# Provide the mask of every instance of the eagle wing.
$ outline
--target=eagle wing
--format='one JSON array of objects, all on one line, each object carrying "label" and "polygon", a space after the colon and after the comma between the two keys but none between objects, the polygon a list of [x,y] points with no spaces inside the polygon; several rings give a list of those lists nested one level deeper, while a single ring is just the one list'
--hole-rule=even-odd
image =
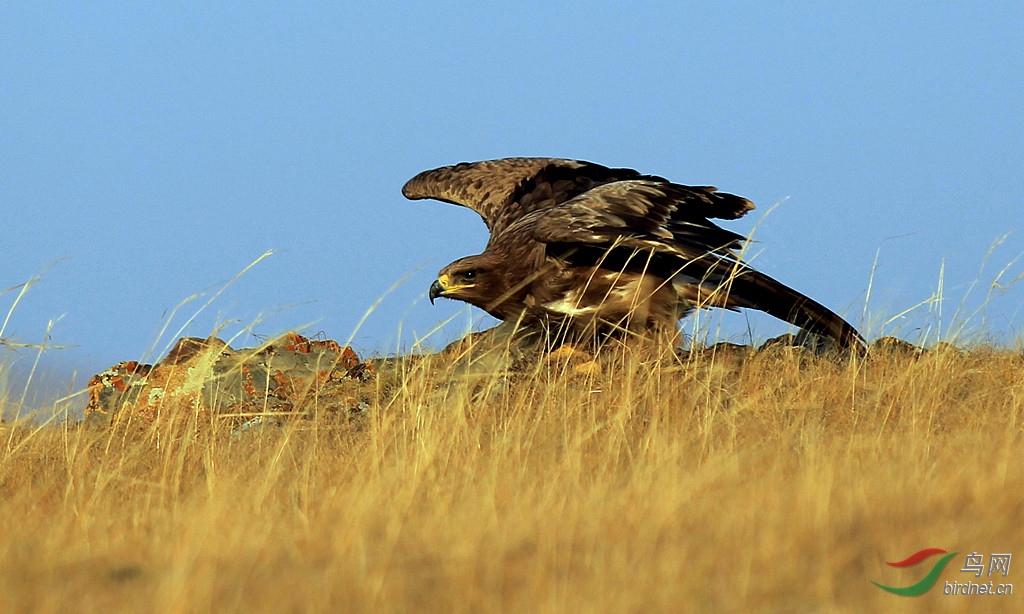
[{"label": "eagle wing", "polygon": [[506,158],[495,160],[458,164],[425,171],[415,176],[402,187],[403,195],[410,199],[434,199],[471,208],[481,216],[493,236],[498,235],[529,213],[555,207],[597,186],[618,180],[645,177],[665,181],[658,178],[643,176],[633,169],[615,169],[584,161],[552,158]]},{"label": "eagle wing", "polygon": [[559,205],[532,215],[532,233],[535,240],[550,244],[582,244],[648,249],[694,259],[713,253],[724,255],[740,246],[744,236],[720,228],[707,218],[736,219],[754,208],[753,203],[742,197],[719,192],[713,187],[686,186],[648,178],[612,182],[597,186]]}]

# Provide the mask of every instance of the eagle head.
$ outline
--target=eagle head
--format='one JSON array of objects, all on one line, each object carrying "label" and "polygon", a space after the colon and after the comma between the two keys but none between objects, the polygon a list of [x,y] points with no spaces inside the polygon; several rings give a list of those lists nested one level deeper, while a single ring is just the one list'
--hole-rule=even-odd
[{"label": "eagle head", "polygon": [[443,297],[460,300],[482,308],[489,306],[500,294],[499,281],[494,268],[489,259],[482,255],[463,258],[452,263],[442,269],[430,287],[428,295],[431,303],[438,297]]}]

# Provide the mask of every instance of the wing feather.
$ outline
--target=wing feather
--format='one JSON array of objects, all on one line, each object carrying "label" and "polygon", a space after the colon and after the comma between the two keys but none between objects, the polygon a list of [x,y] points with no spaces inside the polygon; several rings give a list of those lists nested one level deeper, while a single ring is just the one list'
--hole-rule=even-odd
[{"label": "wing feather", "polygon": [[548,158],[507,158],[503,159],[452,165],[421,172],[403,185],[402,192],[406,198],[416,200],[429,198],[467,207],[478,213],[492,233],[506,226],[520,214],[516,207],[510,207],[514,191],[526,180],[536,176],[540,171],[552,165],[574,169],[586,164],[581,162]]},{"label": "wing feather", "polygon": [[403,195],[410,199],[434,199],[467,207],[481,215],[492,235],[498,234],[531,212],[555,207],[596,186],[613,181],[642,176],[633,169],[615,169],[583,161],[552,158],[507,158],[448,166],[422,172],[407,182],[403,188]]},{"label": "wing feather", "polygon": [[656,246],[658,251],[674,253],[689,258],[709,251],[720,252],[735,249],[744,240],[742,236],[719,227],[706,218],[712,217],[734,219],[754,208],[750,201],[730,194],[718,193],[715,188],[685,186],[646,178],[609,183],[595,187],[555,207],[532,215],[533,238],[541,242],[551,244],[567,244],[576,243],[633,246],[645,249]]}]

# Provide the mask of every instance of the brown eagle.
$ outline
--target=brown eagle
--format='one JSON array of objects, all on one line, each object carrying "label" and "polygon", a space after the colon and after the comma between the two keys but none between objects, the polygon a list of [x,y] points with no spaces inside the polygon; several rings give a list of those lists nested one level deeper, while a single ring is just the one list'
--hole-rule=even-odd
[{"label": "brown eagle", "polygon": [[420,173],[405,184],[402,194],[410,199],[435,199],[468,207],[483,217],[491,236],[483,253],[459,259],[443,268],[429,289],[429,298],[445,297],[465,301],[501,320],[517,320],[568,337],[604,337],[623,333],[676,332],[679,320],[698,307],[756,308],[848,348],[863,345],[863,339],[849,323],[826,307],[745,264],[738,255],[745,237],[714,225],[709,219],[737,219],[755,207],[749,200],[708,187],[679,185],[657,176],[582,161],[547,158],[508,158],[447,166]]}]

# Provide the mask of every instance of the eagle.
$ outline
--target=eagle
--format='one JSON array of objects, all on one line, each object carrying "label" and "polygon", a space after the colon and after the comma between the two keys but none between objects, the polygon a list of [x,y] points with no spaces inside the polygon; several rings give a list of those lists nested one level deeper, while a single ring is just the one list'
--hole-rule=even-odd
[{"label": "eagle", "polygon": [[516,157],[451,165],[421,172],[406,183],[401,191],[407,199],[433,199],[467,207],[481,215],[491,235],[483,253],[462,258],[442,268],[429,290],[430,301],[440,297],[460,300],[480,308],[496,318],[547,331],[563,339],[602,339],[655,332],[677,333],[679,320],[698,308],[756,309],[795,325],[812,334],[833,340],[840,348],[862,348],[864,341],[856,329],[834,312],[801,293],[750,267],[740,257],[745,238],[709,220],[736,220],[754,208],[752,201],[708,186],[688,186],[626,168],[612,168],[589,162],[569,159]]}]

